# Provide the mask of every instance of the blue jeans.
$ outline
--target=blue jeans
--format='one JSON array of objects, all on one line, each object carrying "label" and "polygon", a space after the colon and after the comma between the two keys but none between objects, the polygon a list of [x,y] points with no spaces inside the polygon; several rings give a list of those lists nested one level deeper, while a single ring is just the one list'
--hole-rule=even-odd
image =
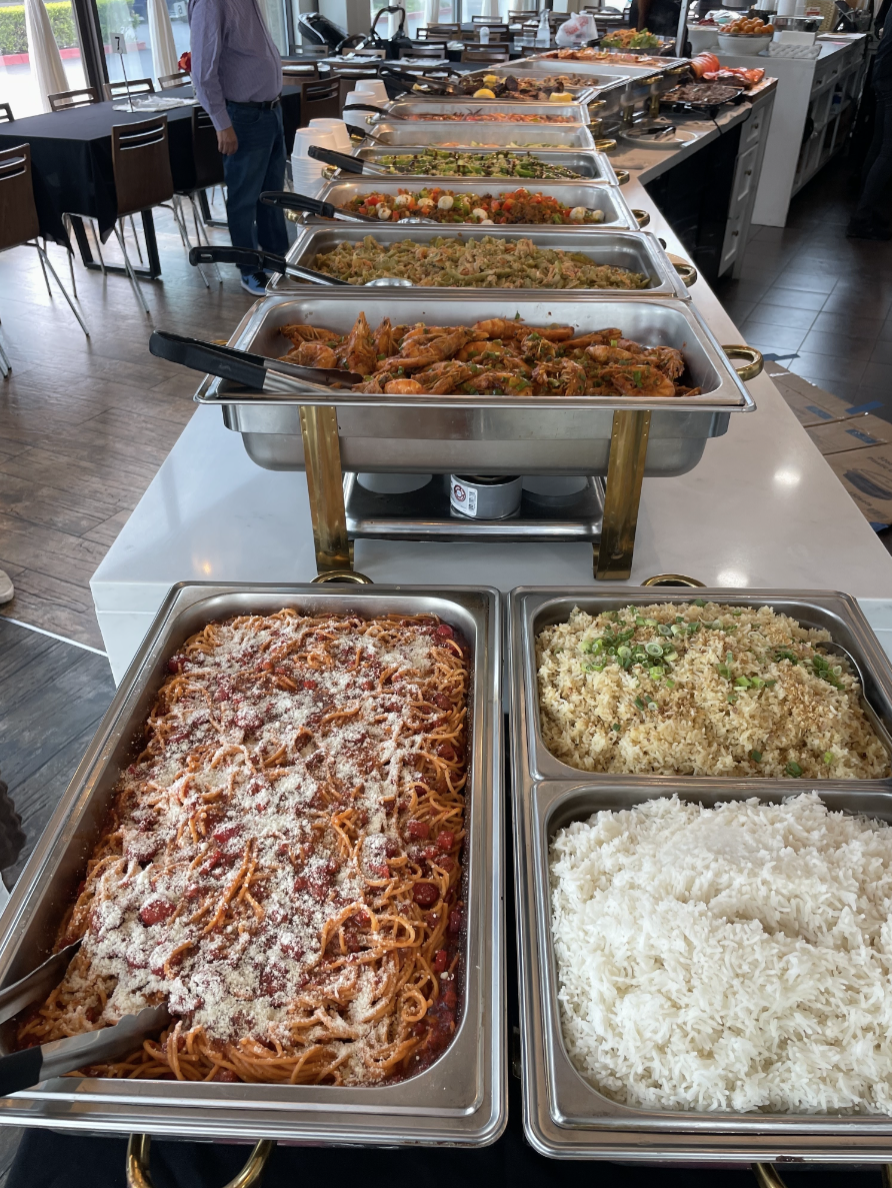
[{"label": "blue jeans", "polygon": [[[227,101],[227,111],[238,140],[237,152],[223,158],[225,179],[227,187],[227,217],[233,246],[257,248],[285,256],[288,244],[283,210],[259,203],[259,194],[265,190],[284,190],[286,157],[281,106],[265,110]],[[241,269],[243,275],[249,275],[255,269]]]}]

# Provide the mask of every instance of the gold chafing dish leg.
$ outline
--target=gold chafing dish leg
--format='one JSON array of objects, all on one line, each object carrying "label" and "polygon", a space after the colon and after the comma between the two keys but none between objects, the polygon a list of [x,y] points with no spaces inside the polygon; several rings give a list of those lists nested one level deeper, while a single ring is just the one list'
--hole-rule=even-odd
[{"label": "gold chafing dish leg", "polygon": [[[130,1136],[128,1144],[126,1162],[127,1188],[152,1188],[152,1182],[149,1171],[149,1156],[151,1139],[149,1135],[137,1134]],[[224,1188],[248,1188],[259,1186],[265,1166],[276,1144],[269,1140],[261,1140],[256,1145],[243,1169]]]},{"label": "gold chafing dish leg", "polygon": [[613,417],[612,434],[605,494],[601,540],[593,546],[595,580],[624,580],[630,576],[651,417],[651,411],[615,411]]},{"label": "gold chafing dish leg", "polygon": [[300,415],[317,569],[320,575],[333,571],[351,571],[353,567],[353,545],[347,535],[341,464],[336,410],[332,407],[301,406]]},{"label": "gold chafing dish leg", "polygon": [[758,1163],[752,1163],[751,1168],[756,1180],[760,1188],[785,1188],[785,1183],[776,1171],[772,1164]]}]

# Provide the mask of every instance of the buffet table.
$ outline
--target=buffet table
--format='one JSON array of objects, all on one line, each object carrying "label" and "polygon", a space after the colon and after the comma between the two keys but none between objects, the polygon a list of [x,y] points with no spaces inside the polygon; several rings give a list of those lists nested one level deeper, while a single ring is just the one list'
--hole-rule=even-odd
[{"label": "buffet table", "polygon": [[[665,572],[688,574],[710,586],[844,589],[857,598],[886,648],[892,655],[892,560],[766,375],[749,384],[758,411],[733,419],[727,434],[708,443],[701,463],[685,477],[644,481],[631,585]],[[316,575],[305,474],[262,470],[249,459],[237,434],[225,429],[219,409],[199,408],[91,580],[95,607],[115,678],[119,682],[171,584],[185,580],[224,582],[307,582]],[[505,590],[538,581],[557,586],[592,584],[590,544],[445,544],[360,540],[355,545],[355,567],[379,583],[483,583]],[[738,343],[742,336],[702,279],[692,289],[697,307],[721,343]],[[638,182],[633,180],[623,191],[631,205],[653,211],[651,230],[665,239],[670,251],[685,252]]]}]

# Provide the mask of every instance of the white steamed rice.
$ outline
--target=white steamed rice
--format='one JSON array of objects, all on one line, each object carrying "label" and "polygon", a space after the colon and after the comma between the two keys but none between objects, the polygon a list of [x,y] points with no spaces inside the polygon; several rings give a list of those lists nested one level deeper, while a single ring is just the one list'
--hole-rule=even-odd
[{"label": "white steamed rice", "polygon": [[892,829],[882,823],[827,810],[814,792],[771,807],[753,799],[708,809],[673,798],[659,798],[627,811],[603,812],[559,830],[551,847],[552,916],[563,1036],[572,1063],[594,1087],[619,1103],[656,1110],[881,1113],[892,1113]]}]

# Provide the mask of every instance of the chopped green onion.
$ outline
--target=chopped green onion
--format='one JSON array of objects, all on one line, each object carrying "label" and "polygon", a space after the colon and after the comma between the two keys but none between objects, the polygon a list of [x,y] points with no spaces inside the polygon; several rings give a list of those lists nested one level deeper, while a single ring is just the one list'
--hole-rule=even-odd
[{"label": "chopped green onion", "polygon": [[751,680],[744,676],[738,676],[735,681],[735,685],[744,688],[749,688],[751,685]]},{"label": "chopped green onion", "polygon": [[634,703],[642,712],[645,710],[645,706],[640,696],[636,696]]},{"label": "chopped green onion", "polygon": [[619,723],[617,722],[612,724],[611,730],[615,732],[619,732],[621,728]]},{"label": "chopped green onion", "polygon": [[684,622],[683,616],[679,615],[677,615],[675,619],[675,624],[679,624]]},{"label": "chopped green onion", "polygon": [[799,764],[792,760],[790,760],[786,765],[785,769],[786,773],[792,777],[797,778],[802,775],[802,769]]},{"label": "chopped green onion", "polygon": [[648,709],[654,711],[658,709],[657,703],[652,700],[648,702]]},{"label": "chopped green onion", "polygon": [[666,685],[671,688],[674,688],[675,684],[674,680],[666,676],[665,681]]},{"label": "chopped green onion", "polygon": [[738,617],[742,615],[742,610],[736,610],[731,613],[736,617]]},{"label": "chopped green onion", "polygon": [[617,656],[621,659],[629,659],[633,655],[631,650],[627,645],[622,645],[617,648]]},{"label": "chopped green onion", "polygon": [[733,653],[729,651],[726,654],[726,664],[730,665],[733,661]]},{"label": "chopped green onion", "polygon": [[694,634],[699,630],[700,626],[699,622],[693,622],[688,624],[686,629],[688,634]]},{"label": "chopped green onion", "polygon": [[756,764],[761,763],[762,759],[762,753],[759,751],[754,749],[750,751],[749,756]]},{"label": "chopped green onion", "polygon": [[750,684],[752,688],[759,689],[763,687],[765,683],[761,678],[756,677],[752,677],[750,680]]},{"label": "chopped green onion", "polygon": [[656,620],[651,618],[645,618],[644,623],[648,626],[655,627],[659,626]]},{"label": "chopped green onion", "polygon": [[705,607],[706,603],[703,599],[694,599],[694,605],[700,608]]},{"label": "chopped green onion", "polygon": [[731,674],[730,670],[726,665],[722,664],[717,664],[716,668],[720,675],[727,679],[731,680]]},{"label": "chopped green onion", "polygon": [[660,624],[658,628],[659,633],[664,636],[668,637],[672,635],[671,629],[668,625],[664,624]]},{"label": "chopped green onion", "polygon": [[589,640],[583,640],[580,645],[580,649],[584,654],[588,654],[592,653],[594,646],[593,641]]},{"label": "chopped green onion", "polygon": [[770,688],[775,686],[777,682],[774,678],[770,680],[765,680],[764,684],[766,688]]},{"label": "chopped green onion", "polygon": [[663,649],[659,643],[655,642],[650,642],[645,645],[645,652],[650,656],[661,657],[663,654]]},{"label": "chopped green onion", "polygon": [[823,759],[825,764],[830,765],[834,760],[834,756],[832,752],[828,751],[824,753]]},{"label": "chopped green onion", "polygon": [[663,674],[663,669],[659,666],[651,667],[649,671],[651,678],[657,680],[661,678]]},{"label": "chopped green onion", "polygon": [[736,704],[737,700],[736,696],[732,694],[728,694],[727,700],[729,704]]}]

